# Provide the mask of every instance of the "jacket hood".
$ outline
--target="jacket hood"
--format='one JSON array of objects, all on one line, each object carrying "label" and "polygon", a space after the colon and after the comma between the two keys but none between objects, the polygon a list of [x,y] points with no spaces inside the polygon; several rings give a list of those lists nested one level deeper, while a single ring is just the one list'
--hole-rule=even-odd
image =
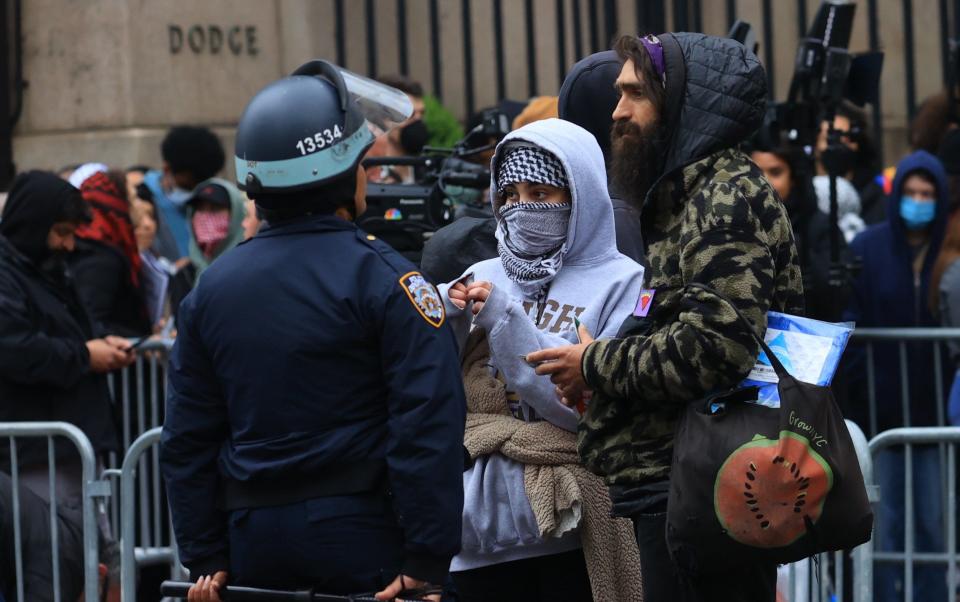
[{"label": "jacket hood", "polygon": [[214,177],[200,183],[194,190],[198,190],[209,184],[216,184],[226,188],[230,198],[230,218],[227,236],[217,248],[212,258],[208,260],[198,246],[192,223],[192,219],[195,211],[191,205],[187,208],[187,222],[189,233],[189,256],[197,270],[197,277],[205,271],[214,260],[225,252],[243,242],[244,230],[242,225],[245,215],[246,209],[243,196],[235,185],[226,180]]},{"label": "jacket hood", "polygon": [[0,220],[0,231],[19,252],[38,265],[51,254],[47,242],[50,229],[57,221],[68,201],[82,203],[80,191],[68,182],[51,173],[39,171],[30,171],[20,175],[14,180]]},{"label": "jacket hood", "polygon": [[664,50],[667,112],[665,126],[670,134],[667,145],[663,174],[668,174],[725,148],[735,146],[748,139],[762,124],[766,108],[767,84],[764,69],[755,54],[734,40],[695,33],[670,33],[659,36]]},{"label": "jacket hood", "polygon": [[508,134],[500,143],[491,162],[491,202],[496,213],[496,188],[497,174],[505,146],[511,142],[522,141],[533,144],[551,153],[559,159],[565,169],[571,192],[572,208],[563,258],[563,265],[592,263],[618,255],[616,247],[613,211],[607,187],[603,155],[595,137],[578,125],[559,119],[548,119],[532,123]]},{"label": "jacket hood", "polygon": [[899,208],[903,185],[905,180],[908,176],[917,172],[923,172],[931,176],[935,180],[937,192],[936,210],[931,233],[931,248],[938,248],[945,232],[949,202],[947,178],[945,170],[940,160],[930,153],[923,150],[918,150],[908,155],[897,164],[896,173],[890,194],[887,199],[887,215],[890,226],[894,233],[897,240],[905,240],[906,227],[901,217]]},{"label": "jacket hood", "polygon": [[614,51],[604,51],[587,56],[575,64],[565,78],[559,93],[558,110],[560,119],[572,122],[585,129],[596,138],[605,160],[609,160],[611,147],[610,134],[613,123],[612,114],[616,107],[619,99],[614,85],[623,65]]}]

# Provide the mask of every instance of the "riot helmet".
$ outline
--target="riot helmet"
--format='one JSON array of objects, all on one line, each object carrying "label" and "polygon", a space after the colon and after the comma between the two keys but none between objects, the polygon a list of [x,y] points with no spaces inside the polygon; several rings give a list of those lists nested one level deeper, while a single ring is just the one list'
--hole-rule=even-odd
[{"label": "riot helmet", "polygon": [[414,110],[408,97],[398,90],[356,74],[323,60],[313,60],[296,69],[291,75],[268,85],[254,96],[243,112],[237,129],[235,151],[236,173],[239,187],[254,199],[258,194],[286,194],[323,186],[355,172],[358,164],[377,136],[384,134],[406,120]]}]

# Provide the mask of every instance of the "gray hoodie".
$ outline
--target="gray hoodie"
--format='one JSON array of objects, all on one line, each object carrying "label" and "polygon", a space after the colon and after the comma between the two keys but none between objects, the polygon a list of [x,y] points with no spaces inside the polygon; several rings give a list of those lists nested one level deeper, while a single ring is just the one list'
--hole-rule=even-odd
[{"label": "gray hoodie", "polygon": [[[539,325],[534,323],[538,310],[536,299],[525,296],[519,287],[507,277],[499,257],[475,264],[465,272],[475,281],[490,281],[494,286],[482,311],[474,321],[469,307],[461,311],[449,301],[448,291],[453,282],[438,287],[445,302],[449,322],[462,346],[472,324],[486,329],[491,353],[491,369],[507,384],[508,398],[517,400],[511,409],[516,417],[527,421],[546,420],[567,431],[577,431],[578,414],[558,401],[548,376],[538,376],[519,356],[541,349],[577,343],[575,317],[597,338],[614,336],[622,321],[633,311],[642,289],[643,267],[617,251],[612,208],[607,188],[603,157],[595,138],[579,126],[556,118],[532,123],[509,134],[500,145],[492,161],[492,180],[495,184],[504,143],[515,139],[533,143],[557,156],[563,165],[571,186],[572,209],[561,269],[549,285]],[[520,559],[564,552],[581,547],[576,530],[546,539],[541,538],[524,488],[523,465],[497,454],[478,458],[464,476],[465,495],[462,551],[453,561],[451,571],[461,571]]]}]

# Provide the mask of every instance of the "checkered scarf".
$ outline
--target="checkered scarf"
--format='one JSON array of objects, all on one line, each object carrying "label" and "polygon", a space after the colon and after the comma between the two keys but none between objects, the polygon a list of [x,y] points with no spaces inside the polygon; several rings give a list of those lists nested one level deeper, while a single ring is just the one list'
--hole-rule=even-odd
[{"label": "checkered scarf", "polygon": [[552,154],[538,147],[522,146],[506,150],[499,164],[497,174],[497,190],[500,195],[506,186],[520,182],[545,184],[559,188],[569,188],[566,173],[561,162]]}]

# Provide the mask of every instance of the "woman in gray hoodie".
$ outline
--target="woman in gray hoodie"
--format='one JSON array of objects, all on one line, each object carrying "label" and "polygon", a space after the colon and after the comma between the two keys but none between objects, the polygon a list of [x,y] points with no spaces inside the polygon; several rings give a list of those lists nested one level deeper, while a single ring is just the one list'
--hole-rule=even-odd
[{"label": "woman in gray hoodie", "polygon": [[[462,347],[471,328],[483,328],[489,346],[490,370],[505,386],[512,417],[528,422],[546,421],[568,432],[577,432],[578,411],[562,404],[548,376],[538,376],[523,357],[536,350],[578,342],[578,326],[598,337],[613,337],[621,323],[635,309],[642,289],[643,267],[617,251],[613,217],[602,153],[594,137],[581,127],[557,118],[536,122],[512,132],[501,142],[492,161],[492,203],[497,222],[498,257],[472,265],[458,280],[439,286],[450,323]],[[465,496],[462,549],[450,567],[461,599],[468,602],[494,599],[559,600],[590,600],[590,588],[582,552],[579,524],[542,536],[525,489],[524,465],[498,452],[477,457],[472,467],[464,473]]]}]

